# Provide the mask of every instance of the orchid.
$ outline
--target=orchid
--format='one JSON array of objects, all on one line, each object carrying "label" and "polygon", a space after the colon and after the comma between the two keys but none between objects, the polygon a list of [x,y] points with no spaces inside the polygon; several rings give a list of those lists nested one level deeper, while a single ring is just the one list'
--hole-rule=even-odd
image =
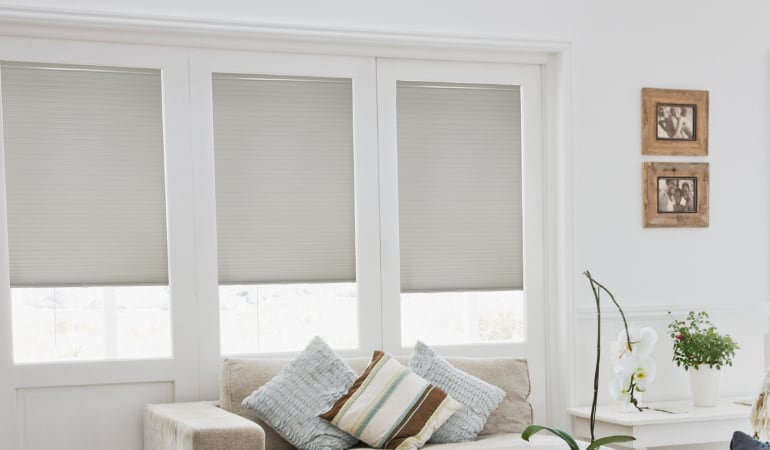
[{"label": "orchid", "polygon": [[633,396],[634,392],[645,392],[649,383],[654,380],[656,372],[656,367],[655,360],[650,356],[643,355],[633,352],[626,352],[616,360],[614,370],[614,376],[609,385],[610,393],[614,400],[625,401],[631,403],[636,399]]},{"label": "orchid", "polygon": [[[648,353],[641,354],[648,351],[650,338],[654,336],[652,346],[658,337],[642,328],[637,339],[632,340],[630,331],[623,311],[612,293],[604,286],[593,278],[588,270],[583,274],[588,278],[594,297],[597,316],[597,347],[593,386],[593,395],[589,425],[591,441],[584,450],[597,450],[603,446],[616,443],[627,442],[635,440],[634,436],[616,435],[596,438],[595,433],[596,412],[597,408],[601,351],[601,317],[600,298],[602,292],[606,293],[618,311],[623,321],[624,331],[621,335],[621,343],[618,348],[623,348],[625,353],[638,356],[637,360],[632,360],[625,361],[621,371],[629,370],[628,375],[621,378],[616,376],[618,386],[618,392],[622,392],[624,388],[624,380],[630,380],[628,391],[629,398],[633,399],[633,391],[640,385],[646,386],[646,382],[654,376],[654,363],[651,372],[646,359],[638,359],[649,357]],[[522,439],[528,442],[532,435],[544,430],[551,432],[566,442],[571,450],[580,450],[578,444],[570,434],[557,428],[539,425],[529,425],[522,433]]]},{"label": "orchid", "polygon": [[657,333],[652,327],[644,327],[639,330],[630,326],[627,330],[620,331],[615,348],[622,349],[615,360],[614,369],[614,376],[609,385],[610,395],[615,400],[629,403],[639,408],[634,393],[645,391],[649,383],[653,381],[656,371],[656,364],[651,354],[657,341]]}]

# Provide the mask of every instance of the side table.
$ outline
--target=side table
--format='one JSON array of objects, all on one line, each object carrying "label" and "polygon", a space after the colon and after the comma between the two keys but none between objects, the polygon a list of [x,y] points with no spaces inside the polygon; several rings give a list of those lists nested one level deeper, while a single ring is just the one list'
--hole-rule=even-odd
[{"label": "side table", "polygon": [[[690,444],[723,443],[729,442],[734,431],[742,431],[752,434],[749,422],[750,407],[725,398],[715,407],[694,407],[691,401],[661,402],[643,405],[657,410],[645,410],[641,412],[618,412],[607,406],[599,406],[596,413],[595,432],[597,437],[612,435],[630,435],[636,437],[635,441],[613,444],[613,447],[645,450],[654,447],[663,447]],[[577,439],[590,440],[590,406],[567,409],[570,415],[573,434]],[[672,413],[659,411],[664,409]]]}]

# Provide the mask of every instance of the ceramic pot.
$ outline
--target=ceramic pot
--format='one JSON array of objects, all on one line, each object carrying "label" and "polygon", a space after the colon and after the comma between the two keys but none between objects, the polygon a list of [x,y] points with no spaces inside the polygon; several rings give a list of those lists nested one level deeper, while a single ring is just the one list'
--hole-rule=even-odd
[{"label": "ceramic pot", "polygon": [[701,365],[696,368],[693,367],[688,370],[690,378],[691,392],[694,406],[699,407],[716,407],[719,399],[719,387],[721,371],[715,368],[711,368],[707,365]]}]

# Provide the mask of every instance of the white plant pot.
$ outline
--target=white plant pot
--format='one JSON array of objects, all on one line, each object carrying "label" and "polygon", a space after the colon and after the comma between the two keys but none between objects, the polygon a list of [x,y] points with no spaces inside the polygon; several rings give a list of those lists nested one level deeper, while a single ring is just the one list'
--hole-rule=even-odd
[{"label": "white plant pot", "polygon": [[719,399],[719,389],[721,370],[710,368],[706,365],[702,365],[697,368],[690,368],[689,372],[692,397],[694,406],[699,407],[716,407]]}]

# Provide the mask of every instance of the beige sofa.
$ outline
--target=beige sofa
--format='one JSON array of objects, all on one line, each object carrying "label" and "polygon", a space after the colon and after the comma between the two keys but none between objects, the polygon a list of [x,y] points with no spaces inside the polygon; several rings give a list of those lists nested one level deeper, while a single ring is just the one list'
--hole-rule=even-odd
[{"label": "beige sofa", "polygon": [[[293,450],[291,446],[268,426],[254,416],[250,410],[241,405],[242,400],[277,374],[290,360],[224,360],[222,371],[219,402],[201,402],[147,405],[144,412],[144,450]],[[506,392],[506,397],[498,408],[494,411],[477,441],[458,444],[429,444],[426,448],[439,447],[443,450],[466,449],[490,450],[529,447],[563,448],[563,442],[551,437],[539,436],[529,444],[521,440],[519,433],[532,421],[532,408],[527,399],[530,392],[530,384],[527,362],[521,359],[509,358],[447,358],[450,363],[462,370],[501,388]],[[346,360],[357,373],[361,373],[369,362],[369,358],[354,358]],[[408,358],[400,358],[403,363]]]}]

